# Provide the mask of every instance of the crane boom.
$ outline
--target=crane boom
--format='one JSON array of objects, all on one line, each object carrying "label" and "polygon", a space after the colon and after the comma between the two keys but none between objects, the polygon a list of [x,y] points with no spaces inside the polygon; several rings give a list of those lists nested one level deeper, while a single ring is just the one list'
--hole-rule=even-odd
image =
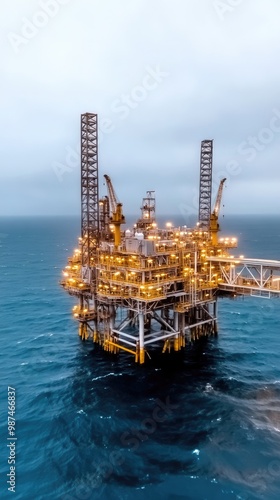
[{"label": "crane boom", "polygon": [[108,192],[109,199],[110,205],[110,209],[111,213],[113,213],[115,212],[117,207],[118,201],[115,191],[113,187],[112,182],[109,176],[105,174],[104,177],[106,181]]},{"label": "crane boom", "polygon": [[217,218],[219,215],[220,208],[222,195],[223,190],[223,186],[226,180],[226,178],[223,178],[220,182],[218,190],[217,196],[214,207],[213,213]]},{"label": "crane boom", "polygon": [[213,210],[210,217],[210,231],[212,243],[213,247],[217,247],[218,243],[218,231],[220,230],[218,220],[220,210],[221,200],[222,196],[223,186],[226,180],[226,178],[222,178],[220,182],[218,190],[217,196]]},{"label": "crane boom", "polygon": [[105,174],[104,177],[106,181],[108,192],[110,211],[110,216],[109,220],[114,227],[114,233],[115,247],[118,248],[121,242],[121,230],[120,228],[121,224],[125,224],[125,218],[122,211],[122,203],[118,202],[118,200],[110,178],[109,176]]}]

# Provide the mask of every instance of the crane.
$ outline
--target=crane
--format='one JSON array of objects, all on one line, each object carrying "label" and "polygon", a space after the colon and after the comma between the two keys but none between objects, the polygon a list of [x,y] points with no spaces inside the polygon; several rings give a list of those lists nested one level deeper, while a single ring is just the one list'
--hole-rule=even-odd
[{"label": "crane", "polygon": [[218,239],[217,234],[219,230],[219,226],[218,219],[219,215],[222,196],[223,188],[226,178],[222,178],[220,182],[218,190],[217,197],[215,203],[214,208],[210,216],[210,233],[212,241],[213,246],[217,246],[218,244]]},{"label": "crane", "polygon": [[125,218],[122,211],[122,203],[118,202],[118,200],[112,184],[111,180],[109,176],[105,174],[104,177],[106,181],[108,193],[110,210],[110,219],[109,217],[110,222],[114,227],[114,237],[115,247],[118,248],[121,242],[121,232],[120,228],[121,224],[125,224]]}]

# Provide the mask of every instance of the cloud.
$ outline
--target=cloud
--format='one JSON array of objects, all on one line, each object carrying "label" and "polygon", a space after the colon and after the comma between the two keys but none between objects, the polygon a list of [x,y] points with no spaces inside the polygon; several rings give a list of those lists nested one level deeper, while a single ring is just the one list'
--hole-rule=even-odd
[{"label": "cloud", "polygon": [[[166,209],[166,199],[171,213],[178,211],[181,204],[195,197],[198,190],[200,140],[214,138],[214,170],[216,176],[232,161],[238,162],[240,173],[228,179],[229,211],[259,212],[259,199],[263,200],[264,210],[272,212],[279,208],[275,186],[278,181],[278,133],[248,162],[248,155],[238,152],[239,145],[268,127],[275,108],[280,109],[278,57],[280,41],[278,24],[280,4],[275,0],[265,4],[259,0],[239,2],[220,19],[212,1],[159,0],[81,1],[43,0],[26,3],[16,0],[2,7],[2,25],[6,37],[1,47],[2,81],[0,129],[2,140],[0,154],[4,172],[1,189],[2,213],[65,213],[79,210],[79,165],[64,174],[62,183],[55,177],[53,162],[65,163],[67,147],[77,150],[80,132],[80,114],[87,111],[99,113],[99,123],[111,123],[110,131],[100,135],[100,177],[106,172],[111,176],[119,196],[130,212],[137,210],[147,189],[157,189],[158,209]],[[32,23],[46,2],[60,6],[56,14],[15,52],[8,37],[11,32],[22,36],[25,19]],[[148,68],[167,74],[153,89],[147,90],[145,84]],[[123,107],[123,112],[116,112],[116,102]],[[123,104],[128,95],[132,106]]]}]

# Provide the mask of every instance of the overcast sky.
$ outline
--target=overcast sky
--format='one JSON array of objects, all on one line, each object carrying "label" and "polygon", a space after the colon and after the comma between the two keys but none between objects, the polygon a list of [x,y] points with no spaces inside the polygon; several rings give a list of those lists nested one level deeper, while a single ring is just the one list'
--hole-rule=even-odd
[{"label": "overcast sky", "polygon": [[100,129],[99,159],[100,165],[100,195],[106,194],[102,178],[105,173],[110,176],[125,213],[138,213],[142,198],[149,189],[156,191],[158,213],[187,214],[197,213],[200,145],[203,139],[214,139],[214,198],[220,177],[227,177],[223,200],[223,214],[280,213],[280,146],[280,69],[279,60],[280,38],[280,0],[11,0],[1,5],[1,153],[0,215],[35,214],[78,214],[80,209],[80,177],[79,154],[80,114],[86,112],[98,113]]}]

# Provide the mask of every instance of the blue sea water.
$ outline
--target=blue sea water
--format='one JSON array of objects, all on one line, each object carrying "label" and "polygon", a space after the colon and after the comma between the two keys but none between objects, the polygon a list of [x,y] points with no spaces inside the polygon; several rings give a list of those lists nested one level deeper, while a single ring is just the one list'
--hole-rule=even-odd
[{"label": "blue sea water", "polygon": [[[0,432],[0,499],[47,500],[90,500],[94,499],[125,500],[279,499],[280,493],[280,301],[252,298],[219,300],[219,336],[187,346],[182,355],[157,356],[148,366],[136,366],[132,358],[124,354],[114,357],[88,343],[82,343],[77,334],[77,326],[70,314],[76,298],[68,296],[59,286],[61,271],[76,244],[79,233],[79,218],[22,218],[0,218],[1,395]],[[221,222],[226,234],[236,235],[240,242],[236,255],[241,254],[252,257],[280,259],[280,217],[227,217]],[[14,387],[16,395],[16,494],[8,491],[7,476],[9,469],[7,386]]]}]

